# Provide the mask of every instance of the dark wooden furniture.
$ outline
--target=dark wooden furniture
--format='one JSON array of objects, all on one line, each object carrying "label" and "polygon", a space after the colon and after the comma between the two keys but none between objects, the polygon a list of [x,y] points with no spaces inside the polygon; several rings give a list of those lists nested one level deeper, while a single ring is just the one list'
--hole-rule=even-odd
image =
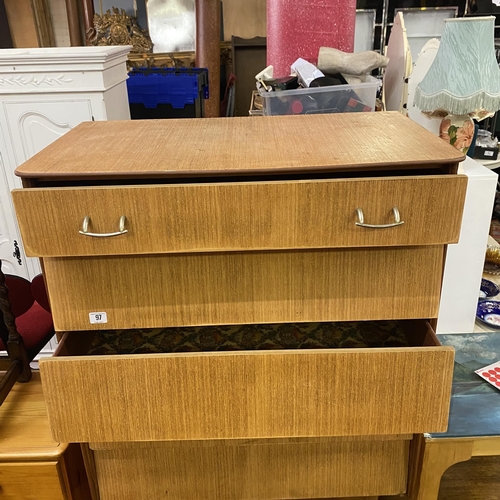
[{"label": "dark wooden furniture", "polygon": [[0,350],[6,349],[7,356],[0,356],[0,371],[6,371],[0,381],[0,405],[2,404],[16,381],[27,382],[31,379],[31,372],[30,363],[54,334],[54,329],[42,276],[37,276],[31,283],[23,278],[15,276],[3,275],[0,262],[0,309],[2,316],[0,323]]},{"label": "dark wooden furniture", "polygon": [[12,38],[11,35],[7,17],[5,7],[4,0],[0,0],[0,48],[13,48]]},{"label": "dark wooden furniture", "polygon": [[233,71],[236,77],[235,90],[235,116],[248,116],[252,97],[252,91],[255,90],[255,76],[266,67],[266,37],[257,37],[250,39],[246,39],[234,36],[232,38],[232,51]]}]

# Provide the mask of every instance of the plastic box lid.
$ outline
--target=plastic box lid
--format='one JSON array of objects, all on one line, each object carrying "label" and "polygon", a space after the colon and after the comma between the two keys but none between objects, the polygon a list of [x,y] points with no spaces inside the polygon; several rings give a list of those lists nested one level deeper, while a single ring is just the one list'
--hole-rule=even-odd
[{"label": "plastic box lid", "polygon": [[139,68],[130,70],[127,82],[127,87],[130,104],[141,104],[150,109],[155,108],[160,104],[169,104],[175,109],[182,109],[189,104],[194,104],[196,99],[207,99],[209,95],[208,82],[208,70],[204,68]]}]

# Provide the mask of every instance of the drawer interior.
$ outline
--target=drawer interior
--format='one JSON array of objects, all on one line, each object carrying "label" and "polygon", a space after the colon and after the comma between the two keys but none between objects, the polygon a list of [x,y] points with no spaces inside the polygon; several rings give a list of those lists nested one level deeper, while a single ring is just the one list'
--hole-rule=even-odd
[{"label": "drawer interior", "polygon": [[54,356],[88,355],[93,356],[111,355],[233,351],[301,349],[391,348],[406,347],[440,346],[439,340],[428,322],[416,320],[391,321],[333,322],[247,325],[220,325],[216,326],[143,329],[109,330],[86,332],[67,332]]}]

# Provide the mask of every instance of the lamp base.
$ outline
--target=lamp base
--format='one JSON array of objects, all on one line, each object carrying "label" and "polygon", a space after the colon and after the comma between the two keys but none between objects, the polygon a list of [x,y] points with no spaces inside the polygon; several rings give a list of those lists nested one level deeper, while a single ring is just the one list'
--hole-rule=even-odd
[{"label": "lamp base", "polygon": [[466,154],[473,140],[475,127],[472,118],[468,115],[447,115],[441,122],[439,132],[439,137],[452,145],[457,149]]}]

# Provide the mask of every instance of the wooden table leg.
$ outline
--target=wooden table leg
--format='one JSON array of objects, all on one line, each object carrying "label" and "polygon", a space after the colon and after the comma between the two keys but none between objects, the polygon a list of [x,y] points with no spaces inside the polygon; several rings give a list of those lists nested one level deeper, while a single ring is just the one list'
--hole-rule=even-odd
[{"label": "wooden table leg", "polygon": [[415,483],[413,490],[409,492],[409,496],[410,500],[437,500],[442,476],[449,467],[457,463],[469,460],[472,456],[474,440],[446,439],[424,439],[423,446],[423,459],[420,474]]}]

